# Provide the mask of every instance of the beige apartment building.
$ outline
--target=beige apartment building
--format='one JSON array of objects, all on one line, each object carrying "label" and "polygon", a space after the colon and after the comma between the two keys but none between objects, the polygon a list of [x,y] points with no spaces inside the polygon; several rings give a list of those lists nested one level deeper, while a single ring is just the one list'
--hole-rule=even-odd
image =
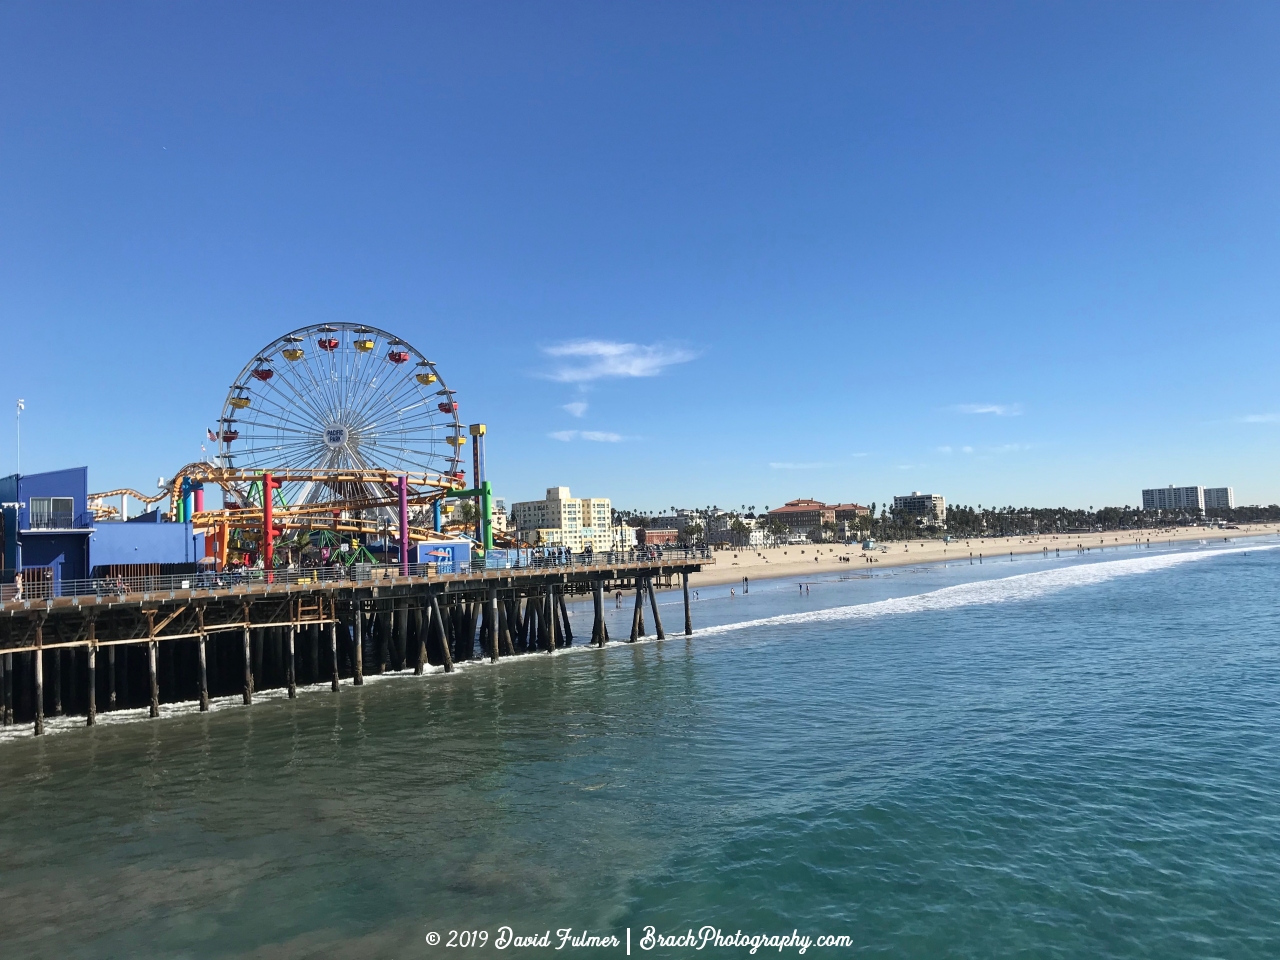
[{"label": "beige apartment building", "polygon": [[510,523],[520,538],[534,546],[562,546],[581,553],[589,544],[593,551],[605,552],[615,548],[611,503],[608,498],[572,498],[568,487],[548,487],[545,500],[512,503],[509,512]]}]

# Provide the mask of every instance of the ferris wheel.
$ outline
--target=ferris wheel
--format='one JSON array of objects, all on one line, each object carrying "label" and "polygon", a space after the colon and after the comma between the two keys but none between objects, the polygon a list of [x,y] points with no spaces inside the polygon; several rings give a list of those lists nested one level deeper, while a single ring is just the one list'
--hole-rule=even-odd
[{"label": "ferris wheel", "polygon": [[[448,389],[434,363],[402,339],[378,328],[352,323],[332,323],[303,327],[266,345],[242,370],[229,389],[216,434],[210,430],[210,438],[218,443],[218,465],[240,471],[343,471],[342,479],[287,481],[278,496],[289,506],[341,504],[387,496],[386,484],[362,479],[361,471],[426,472],[462,479],[461,446],[465,441],[453,391]],[[249,487],[229,492],[244,505],[254,497]]]}]

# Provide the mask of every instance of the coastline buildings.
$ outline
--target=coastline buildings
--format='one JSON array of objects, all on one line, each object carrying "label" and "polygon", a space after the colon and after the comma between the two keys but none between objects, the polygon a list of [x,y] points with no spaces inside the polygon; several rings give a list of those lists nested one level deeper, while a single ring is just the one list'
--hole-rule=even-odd
[{"label": "coastline buildings", "polygon": [[1235,508],[1234,492],[1232,487],[1221,487],[1217,488],[1205,488],[1204,493],[1205,506],[1206,510],[1215,509],[1230,510]]},{"label": "coastline buildings", "polygon": [[[620,528],[630,532],[630,544],[617,543],[619,535],[612,525],[611,501],[607,498],[572,498],[568,487],[551,487],[543,500],[511,503],[509,511],[510,525],[516,530],[520,538],[535,546],[562,546],[581,553],[589,544],[593,551],[608,551],[612,549],[627,549],[636,542],[633,528]],[[622,539],[628,539],[624,532]]]},{"label": "coastline buildings", "polygon": [[1234,509],[1235,504],[1233,487],[1206,488],[1202,486],[1191,486],[1177,487],[1170,485],[1164,488],[1148,488],[1142,490],[1142,507],[1143,511],[1168,510],[1193,510],[1202,514],[1206,509]]},{"label": "coastline buildings", "polygon": [[1142,506],[1144,511],[1167,510],[1193,510],[1201,513],[1205,510],[1204,491],[1203,486],[1189,486],[1177,487],[1170,485],[1164,488],[1150,488],[1142,490]]},{"label": "coastline buildings", "polygon": [[769,511],[767,517],[771,520],[776,520],[785,525],[790,537],[810,539],[815,531],[822,530],[824,524],[843,524],[847,529],[857,525],[858,518],[869,515],[869,508],[855,503],[844,503],[832,505],[806,498],[789,501],[781,507]]},{"label": "coastline buildings", "polygon": [[927,524],[931,522],[938,523],[946,522],[946,502],[944,496],[913,491],[910,495],[894,496],[892,512],[896,517],[913,517],[921,519]]}]

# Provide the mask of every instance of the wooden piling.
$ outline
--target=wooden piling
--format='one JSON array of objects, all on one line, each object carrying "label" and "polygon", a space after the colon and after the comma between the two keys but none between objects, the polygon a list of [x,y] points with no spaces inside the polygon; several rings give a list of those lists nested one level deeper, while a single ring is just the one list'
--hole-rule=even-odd
[{"label": "wooden piling", "polygon": [[243,646],[244,667],[243,690],[243,704],[248,705],[252,704],[253,682],[251,648],[251,632],[249,624],[249,615],[247,606],[244,607]]},{"label": "wooden piling", "polygon": [[496,663],[499,658],[500,639],[498,599],[497,598],[497,586],[491,585],[488,590],[487,603],[487,609],[490,628],[490,661]]},{"label": "wooden piling", "polygon": [[502,655],[512,656],[516,653],[512,637],[512,618],[510,614],[511,600],[502,600],[499,605],[499,614],[500,626],[499,631],[502,644]]},{"label": "wooden piling", "polygon": [[638,575],[635,579],[636,587],[636,594],[633,612],[632,625],[629,642],[635,642],[639,637],[644,636],[643,609],[643,581]]},{"label": "wooden piling", "polygon": [[429,595],[430,599],[431,621],[436,633],[443,660],[444,672],[453,672],[453,662],[450,651],[444,620],[439,606],[437,594],[433,591]]},{"label": "wooden piling", "polygon": [[33,654],[33,680],[34,716],[34,734],[38,736],[44,734],[44,703],[43,674],[43,617],[36,622],[35,641],[36,648]]},{"label": "wooden piling", "polygon": [[62,666],[63,652],[61,648],[55,648],[52,652],[52,681],[54,702],[53,711],[53,716],[62,716],[64,712],[63,707],[63,675]]},{"label": "wooden piling", "polygon": [[363,685],[363,632],[362,628],[363,616],[363,602],[359,599],[353,597],[354,620],[353,635],[353,685]]},{"label": "wooden piling", "polygon": [[157,718],[159,714],[159,689],[157,669],[158,643],[155,638],[154,622],[155,618],[155,612],[147,612],[148,630],[148,664],[150,691],[150,718]]},{"label": "wooden piling", "polygon": [[330,609],[331,621],[329,625],[331,662],[331,689],[334,693],[339,691],[339,664],[337,630],[337,624],[336,601],[330,598]]},{"label": "wooden piling", "polygon": [[97,650],[95,621],[91,618],[87,624],[88,636],[87,659],[87,703],[86,726],[95,726],[96,718],[96,654]]},{"label": "wooden piling", "polygon": [[603,647],[605,642],[604,619],[603,580],[597,579],[593,585],[593,598],[594,616],[592,642],[598,646]]},{"label": "wooden piling", "polygon": [[429,608],[424,606],[422,593],[415,598],[411,610],[411,633],[413,638],[414,660],[414,675],[423,675],[427,660],[427,645],[429,633],[430,615]]},{"label": "wooden piling", "polygon": [[685,634],[690,637],[693,632],[692,627],[689,588],[689,574],[683,571],[682,578],[684,607],[685,625]]},{"label": "wooden piling", "polygon": [[658,640],[665,640],[665,635],[658,608],[656,597],[651,578],[646,577],[645,582],[650,601],[650,605],[655,623],[655,628]]},{"label": "wooden piling", "polygon": [[117,681],[116,648],[113,644],[107,648],[107,663],[108,697],[107,710],[114,711],[117,707]]},{"label": "wooden piling", "polygon": [[376,675],[380,675],[385,672],[389,644],[387,618],[383,609],[385,601],[374,600],[371,605],[372,621],[370,625],[372,633],[374,661],[371,672]]},{"label": "wooden piling", "polygon": [[5,665],[3,692],[3,725],[11,726],[15,723],[14,706],[14,662],[12,654],[4,654],[3,658]]},{"label": "wooden piling", "polygon": [[566,603],[563,596],[563,588],[555,593],[555,597],[557,601],[562,621],[564,641],[565,646],[573,646],[573,636]]},{"label": "wooden piling", "polygon": [[208,685],[207,664],[206,636],[204,624],[204,608],[200,607],[197,611],[197,625],[198,635],[197,639],[198,653],[199,687],[199,708],[201,712],[208,712],[210,705]]},{"label": "wooden piling", "polygon": [[543,598],[543,605],[544,619],[547,625],[547,634],[548,652],[553,652],[557,647],[557,616],[554,603],[554,588],[548,587]]},{"label": "wooden piling", "polygon": [[[287,646],[286,675],[289,699],[296,698],[297,689],[296,680],[296,673],[295,652],[297,625],[296,620],[289,624],[288,629]],[[296,610],[291,611],[296,617]]]},{"label": "wooden piling", "polygon": [[408,660],[408,626],[409,614],[408,597],[399,598],[394,602],[395,612],[395,664],[398,671],[406,668]]}]

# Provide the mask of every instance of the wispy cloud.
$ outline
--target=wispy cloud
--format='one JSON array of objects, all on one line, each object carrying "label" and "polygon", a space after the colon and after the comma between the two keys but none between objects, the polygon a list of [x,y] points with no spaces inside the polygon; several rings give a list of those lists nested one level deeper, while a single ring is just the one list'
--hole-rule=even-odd
[{"label": "wispy cloud", "polygon": [[588,403],[584,401],[575,401],[563,405],[562,408],[573,416],[580,418],[584,416],[588,408]]},{"label": "wispy cloud", "polygon": [[667,344],[654,344],[648,345],[599,340],[576,340],[544,348],[542,352],[561,361],[559,365],[545,375],[551,379],[568,383],[580,383],[606,378],[650,377],[659,375],[666,367],[694,359],[696,353],[683,347]]},{"label": "wispy cloud", "polygon": [[966,454],[972,454],[974,451],[974,447],[966,445],[961,448],[961,451]]},{"label": "wispy cloud", "polygon": [[974,415],[1017,416],[1022,414],[1021,404],[972,403],[955,405],[952,409],[957,412]]},{"label": "wispy cloud", "polygon": [[563,442],[570,442],[578,439],[596,442],[619,442],[624,439],[622,435],[616,433],[600,431],[565,430],[553,432],[547,435],[552,439]]},{"label": "wispy cloud", "polygon": [[947,445],[936,447],[937,452],[944,454],[950,454],[953,452],[953,448]]},{"label": "wispy cloud", "polygon": [[821,462],[769,462],[769,468],[779,470],[800,470],[819,469],[829,465]]},{"label": "wispy cloud", "polygon": [[1270,414],[1254,414],[1248,415],[1238,418],[1240,423],[1271,423],[1280,422],[1280,414],[1268,413]]}]

